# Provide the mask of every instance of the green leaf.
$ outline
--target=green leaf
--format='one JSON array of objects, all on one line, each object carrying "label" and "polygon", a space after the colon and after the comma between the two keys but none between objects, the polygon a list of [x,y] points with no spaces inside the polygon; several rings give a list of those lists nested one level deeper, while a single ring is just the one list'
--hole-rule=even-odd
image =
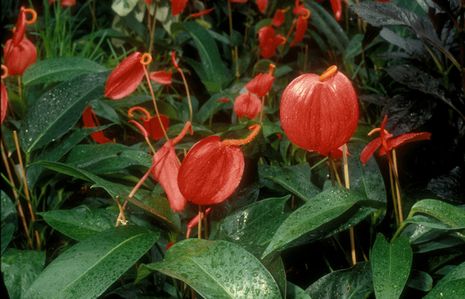
[{"label": "green leaf", "polygon": [[253,253],[260,255],[269,243],[278,228],[289,214],[284,211],[285,205],[290,196],[285,196],[280,198],[273,198],[265,199],[250,205],[241,210],[234,213],[228,216],[221,221],[219,234],[228,240],[237,243]]},{"label": "green leaf", "polygon": [[378,235],[372,249],[370,257],[374,288],[376,296],[378,299],[388,298],[392,299],[399,298],[409,278],[412,262],[413,253],[407,238],[400,237],[388,243],[382,234],[378,234]]},{"label": "green leaf", "polygon": [[96,298],[108,288],[150,249],[158,238],[159,234],[148,230],[133,226],[126,226],[108,230],[87,239],[73,246],[52,261],[35,281],[24,298],[32,298],[36,299],[43,298],[51,299],[56,298]]},{"label": "green leaf", "polygon": [[324,276],[319,279],[306,289],[306,293],[310,294],[311,298],[326,299],[332,299],[336,298],[340,299],[351,298],[367,298],[373,291],[370,266],[367,262],[356,263],[356,265],[349,269],[340,270],[332,272]]},{"label": "green leaf", "polygon": [[38,213],[45,221],[48,224],[54,229],[67,236],[77,241],[81,241],[100,232],[110,229],[114,226],[117,217],[117,213],[115,211],[111,211],[107,209],[96,209],[92,210],[84,205],[76,208],[68,210],[55,210],[39,213]]},{"label": "green leaf", "polygon": [[290,282],[287,282],[287,291],[286,298],[289,299],[311,299],[310,295],[305,292],[305,290],[304,290],[298,286]]},{"label": "green leaf", "polygon": [[39,98],[29,110],[24,123],[21,129],[21,140],[24,150],[28,153],[49,143],[62,136],[71,129],[80,118],[83,111],[88,102],[103,95],[103,88],[107,72],[80,76],[70,81],[64,82],[47,92]]},{"label": "green leaf", "polygon": [[436,219],[447,225],[453,229],[465,229],[465,209],[462,207],[455,206],[439,200],[431,199],[425,199],[415,203],[412,207],[408,218],[410,218],[415,214],[420,213]]},{"label": "green leaf", "polygon": [[106,71],[106,68],[99,64],[91,60],[78,57],[62,57],[58,58],[55,58],[38,61],[38,62],[30,66],[25,72],[22,78],[25,85],[32,85],[41,83],[60,82],[70,80],[80,75]]},{"label": "green leaf", "polygon": [[458,265],[437,283],[434,287],[423,299],[448,298],[465,298],[465,262]]},{"label": "green leaf", "polygon": [[[85,138],[96,130],[95,128],[90,129],[89,128],[85,129],[78,129],[74,130],[68,135],[58,141],[54,142],[50,146],[45,148],[37,157],[34,157],[34,160],[37,161],[42,160],[55,162],[59,160],[71,150]],[[27,169],[27,174],[28,182],[30,186],[34,186],[43,170],[43,168],[37,165],[29,165]]]},{"label": "green leaf", "polygon": [[1,260],[1,267],[4,281],[10,299],[18,299],[22,298],[27,290],[43,269],[45,262],[45,252],[26,250],[8,249],[2,257]]},{"label": "green leaf", "polygon": [[346,49],[349,42],[348,36],[339,24],[332,15],[327,12],[320,4],[313,2],[307,2],[308,5],[312,13],[310,20],[311,23],[316,27],[317,31],[321,32],[332,47],[336,49],[341,53],[344,53],[345,49]]},{"label": "green leaf", "polygon": [[357,193],[341,189],[330,188],[320,193],[307,202],[302,206],[290,214],[290,215],[277,230],[270,243],[263,254],[263,257],[273,252],[282,250],[295,244],[304,239],[316,239],[335,228],[342,221],[337,221],[341,217],[352,209],[363,197]]},{"label": "green leaf", "polygon": [[230,73],[220,56],[216,43],[208,31],[195,22],[187,22],[183,24],[184,30],[191,36],[198,51],[201,63],[194,68],[194,69],[198,74],[208,91],[212,94],[221,90],[231,79]]},{"label": "green leaf", "polygon": [[[111,182],[100,177],[88,171],[66,164],[58,162],[38,161],[32,165],[38,165],[72,177],[93,183],[93,187],[98,187],[104,189],[112,198],[116,198],[118,196],[125,199],[129,194],[132,188],[121,184]],[[134,199],[129,200],[131,203],[148,212],[170,228],[175,231],[179,231],[178,219],[177,214],[173,213],[168,207],[166,198],[164,204],[159,203],[159,199],[156,199],[157,205],[148,205],[143,202],[145,200],[152,200],[152,196],[143,190],[139,190],[136,194]]]},{"label": "green leaf", "polygon": [[142,266],[140,270],[147,270],[158,271],[169,276],[181,280],[190,286],[204,298],[281,298],[280,291],[272,276],[259,261],[253,255],[237,245],[224,241],[212,241],[196,239],[188,239],[178,243],[169,249],[163,261]]},{"label": "green leaf", "polygon": [[121,144],[116,144],[108,143],[106,144],[86,144],[76,146],[69,154],[66,160],[67,163],[81,169],[84,169],[96,174],[114,173],[131,166],[144,166],[148,168],[151,166],[152,158],[146,152],[134,149]]},{"label": "green leaf", "polygon": [[433,280],[431,276],[427,273],[422,271],[420,271],[413,269],[409,279],[407,283],[407,286],[411,288],[425,292],[427,292],[431,290],[433,285]]},{"label": "green leaf", "polygon": [[277,184],[302,199],[307,201],[320,192],[320,189],[311,183],[311,171],[308,164],[302,164],[291,166],[279,166],[262,164],[264,165],[259,165],[259,175],[261,180],[270,181]]},{"label": "green leaf", "polygon": [[231,102],[227,103],[219,102],[218,100],[225,97],[229,99],[228,97],[220,93],[221,94],[216,94],[211,97],[202,105],[197,113],[196,112],[195,118],[202,124],[204,123],[215,114],[222,109],[228,107],[226,108],[231,108],[232,105]]},{"label": "green leaf", "polygon": [[14,203],[8,195],[1,190],[0,192],[1,208],[1,255],[5,251],[13,237],[17,224],[17,215],[16,208]]}]

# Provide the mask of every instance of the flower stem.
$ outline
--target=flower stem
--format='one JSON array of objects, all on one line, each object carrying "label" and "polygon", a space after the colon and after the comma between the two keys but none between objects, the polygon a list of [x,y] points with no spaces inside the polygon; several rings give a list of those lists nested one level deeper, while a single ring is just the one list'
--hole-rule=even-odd
[{"label": "flower stem", "polygon": [[[231,48],[231,53],[232,57],[233,65],[235,65],[235,74],[236,78],[239,78],[240,77],[240,73],[238,59],[238,47],[236,46],[234,46],[232,50]],[[231,41],[232,43],[233,31],[232,10],[230,1],[229,0],[227,1],[229,28]]]},{"label": "flower stem", "polygon": [[156,101],[156,99],[154,93],[153,88],[151,84],[149,75],[147,69],[145,65],[143,65],[144,72],[145,76],[149,89],[156,114],[162,131],[166,140],[167,140],[168,142],[169,138],[165,129],[162,121],[160,115]]},{"label": "flower stem", "polygon": [[[22,158],[21,151],[19,143],[19,139],[16,130],[14,130],[13,133],[13,137],[16,149],[19,165],[20,163],[21,177],[22,181],[26,200],[28,208],[31,218],[31,223],[33,226],[36,220],[35,214],[32,207],[31,198],[27,181],[26,173]],[[37,248],[39,250],[41,246],[41,242],[40,237],[38,232],[35,228],[34,231],[34,235],[36,240]]]},{"label": "flower stem", "polygon": [[198,209],[198,214],[199,218],[198,223],[198,239],[202,239],[202,227],[203,213],[202,208],[199,204]]},{"label": "flower stem", "polygon": [[[344,179],[345,187],[348,191],[350,188],[350,180],[349,176],[348,159],[348,151],[347,144],[344,144],[342,150],[343,148],[343,167]],[[352,265],[355,265],[357,262],[357,258],[355,244],[355,232],[354,227],[350,227],[349,232],[350,236],[351,254],[352,261]]]},{"label": "flower stem", "polygon": [[397,203],[398,206],[399,222],[401,225],[404,220],[403,213],[401,196],[400,189],[400,184],[399,180],[397,163],[396,152],[394,148],[392,151],[393,170],[394,170],[393,174],[394,174],[395,187]]},{"label": "flower stem", "polygon": [[184,73],[181,68],[176,69],[178,70],[178,71],[181,75],[185,89],[188,103],[189,111],[189,121],[192,122],[193,118],[193,108],[188,85],[187,81],[185,77]]},{"label": "flower stem", "polygon": [[19,198],[19,194],[17,193],[15,184],[9,164],[7,157],[5,147],[4,149],[3,142],[0,144],[1,148],[1,154],[4,165],[8,176],[9,182],[11,185],[13,194],[21,221],[26,237],[29,248],[33,248],[33,245],[32,240],[30,236],[26,218]]}]

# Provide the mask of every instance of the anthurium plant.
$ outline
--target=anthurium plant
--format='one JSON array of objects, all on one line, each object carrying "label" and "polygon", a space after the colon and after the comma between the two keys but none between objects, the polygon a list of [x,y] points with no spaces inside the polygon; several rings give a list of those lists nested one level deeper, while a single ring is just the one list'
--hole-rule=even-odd
[{"label": "anthurium plant", "polygon": [[174,0],[2,1],[1,150],[2,163],[1,218],[1,280],[9,298],[289,298],[465,298],[465,1],[456,0],[359,0],[355,1],[273,0]]}]

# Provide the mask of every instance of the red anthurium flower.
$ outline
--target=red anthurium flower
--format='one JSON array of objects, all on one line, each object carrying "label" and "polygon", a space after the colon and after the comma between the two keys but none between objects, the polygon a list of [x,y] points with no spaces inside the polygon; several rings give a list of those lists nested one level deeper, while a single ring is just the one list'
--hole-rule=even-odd
[{"label": "red anthurium flower", "polygon": [[165,131],[169,128],[169,119],[166,115],[160,114],[160,119],[159,121],[157,115],[152,117],[148,120],[144,120],[143,123],[144,128],[148,131],[149,135],[152,139],[156,141],[161,139],[164,137],[164,133],[162,127],[161,129],[160,120],[162,124]]},{"label": "red anthurium flower", "polygon": [[[60,3],[62,7],[68,7],[75,6],[76,4],[76,0],[60,0]],[[49,4],[52,4],[56,2],[56,0],[49,0]]]},{"label": "red anthurium flower", "polygon": [[111,73],[108,78],[106,82],[105,89],[105,96],[111,99],[116,100],[121,99],[129,95],[134,92],[142,80],[144,73],[144,66],[141,62],[141,59],[143,59],[143,55],[139,52],[135,52],[123,60]]},{"label": "red anthurium flower", "polygon": [[31,65],[35,63],[37,58],[37,53],[35,45],[25,36],[18,45],[15,45],[11,39],[5,43],[4,54],[5,65],[8,67],[9,73],[11,75],[22,75],[27,68]]},{"label": "red anthurium flower", "polygon": [[295,28],[296,28],[295,32],[294,37],[290,45],[292,47],[303,40],[303,39],[308,27],[308,19],[310,18],[311,14],[310,10],[307,9],[304,5],[300,3],[300,0],[296,0],[293,12],[297,17],[295,21]]},{"label": "red anthurium flower", "polygon": [[338,21],[341,19],[342,13],[342,5],[341,0],[330,0],[331,5],[333,12],[334,15],[336,20]]},{"label": "red anthurium flower", "polygon": [[[4,59],[9,75],[22,75],[27,68],[36,61],[37,55],[36,47],[26,36],[26,25],[35,23],[37,16],[36,12],[32,9],[21,7],[15,29],[12,38],[6,41],[4,49]],[[26,16],[30,14],[31,18],[29,20]]]},{"label": "red anthurium flower", "polygon": [[[82,115],[83,125],[84,128],[94,128],[99,126],[100,125],[98,120],[94,112],[90,106],[84,110],[84,111]],[[106,137],[102,131],[98,131],[91,134],[91,138],[96,142],[100,144],[108,143],[113,142],[112,140]]]},{"label": "red anthurium flower", "polygon": [[360,155],[360,159],[363,164],[366,164],[369,159],[371,158],[375,151],[379,149],[378,153],[381,157],[385,155],[392,150],[404,144],[416,141],[427,140],[431,139],[431,133],[428,132],[410,133],[403,134],[395,137],[386,130],[385,128],[387,121],[387,116],[385,116],[379,128],[373,130],[368,134],[371,135],[376,132],[379,132],[380,136],[374,139],[365,146]]},{"label": "red anthurium flower", "polygon": [[270,90],[275,79],[273,75],[272,75],[274,71],[275,67],[275,65],[274,64],[270,64],[270,69],[269,73],[261,73],[255,76],[252,80],[247,83],[245,87],[249,92],[253,93],[259,97],[262,97],[266,95]]},{"label": "red anthurium flower", "polygon": [[169,119],[166,115],[160,114],[160,120],[157,115],[153,116],[144,108],[139,106],[133,106],[128,111],[128,116],[131,118],[135,118],[135,111],[139,112],[143,114],[143,123],[142,127],[143,127],[148,137],[149,137],[156,141],[161,139],[164,137],[164,133],[169,127]]},{"label": "red anthurium flower", "polygon": [[247,138],[240,140],[227,140],[221,141],[218,136],[210,136],[203,139],[198,142],[192,147],[183,161],[178,176],[178,181],[181,192],[187,200],[195,204],[202,205],[211,205],[220,203],[227,199],[237,188],[241,180],[244,169],[244,156],[239,146],[252,141],[261,129],[260,125],[255,125],[249,128],[253,131]]},{"label": "red anthurium flower", "polygon": [[166,71],[163,70],[159,71],[155,71],[150,73],[150,79],[160,84],[164,85],[168,85],[172,84],[172,71]]},{"label": "red anthurium flower", "polygon": [[287,9],[277,9],[272,20],[272,25],[276,27],[279,27],[284,23],[285,19],[285,11],[286,13]]},{"label": "red anthurium flower", "polygon": [[173,16],[176,16],[182,13],[184,10],[187,4],[188,0],[171,0],[171,11]]},{"label": "red anthurium flower", "polygon": [[256,0],[256,4],[259,10],[262,14],[264,14],[268,5],[268,0]]},{"label": "red anthurium flower", "polygon": [[282,127],[291,142],[309,151],[315,151],[326,156],[348,142],[357,126],[359,113],[357,96],[349,79],[337,70],[337,66],[332,66],[320,76],[313,74],[303,74],[292,81],[285,89],[282,94],[280,108],[280,118]]},{"label": "red anthurium flower", "polygon": [[301,16],[299,16],[296,21],[296,28],[293,40],[291,41],[290,46],[292,47],[299,43],[303,40],[308,27],[308,18]]},{"label": "red anthurium flower", "polygon": [[260,113],[262,106],[260,99],[255,95],[250,93],[240,94],[235,100],[234,105],[234,111],[237,115],[239,117],[246,117],[250,119],[253,119]]},{"label": "red anthurium flower", "polygon": [[175,152],[175,145],[180,142],[187,132],[190,130],[192,131],[191,123],[187,122],[183,129],[177,137],[171,140],[168,140],[156,153],[153,157],[152,170],[152,174],[155,180],[158,181],[163,188],[167,196],[170,206],[172,210],[178,212],[183,210],[186,203],[186,199],[180,191],[177,180],[180,167],[181,164]]},{"label": "red anthurium flower", "polygon": [[281,34],[276,34],[274,29],[271,25],[269,26],[265,26],[259,29],[258,34],[260,51],[260,55],[264,58],[270,58],[275,55],[276,48],[281,45],[285,43],[286,39]]},{"label": "red anthurium flower", "polygon": [[0,118],[0,123],[1,125],[6,117],[8,105],[8,93],[6,87],[3,82],[3,78],[4,80],[8,75],[8,70],[6,66],[2,65],[1,66],[2,72],[1,77],[0,90],[1,92],[0,97],[1,95]]}]

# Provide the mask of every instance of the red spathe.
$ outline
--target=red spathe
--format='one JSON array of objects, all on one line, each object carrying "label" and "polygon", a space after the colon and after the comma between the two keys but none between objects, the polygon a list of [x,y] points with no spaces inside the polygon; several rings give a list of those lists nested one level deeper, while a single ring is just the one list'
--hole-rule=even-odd
[{"label": "red spathe", "polygon": [[253,119],[260,113],[261,109],[261,102],[259,98],[255,95],[250,93],[240,94],[235,100],[234,105],[234,111],[238,117],[246,117],[249,119]]},{"label": "red spathe", "polygon": [[181,165],[178,176],[178,181],[180,190],[187,200],[195,204],[202,205],[209,205],[221,203],[225,200],[233,193],[240,183],[244,169],[244,157],[241,149],[237,146],[225,145],[218,136],[211,136],[203,139],[196,143],[190,150]]},{"label": "red spathe", "polygon": [[105,89],[105,96],[111,99],[116,100],[121,99],[129,95],[134,92],[142,80],[144,73],[144,67],[140,62],[142,55],[140,52],[135,52],[123,60],[112,72],[109,76],[106,82]]},{"label": "red spathe", "polygon": [[31,65],[35,63],[37,58],[37,53],[35,45],[24,35],[17,45],[14,42],[12,38],[6,41],[4,49],[4,61],[5,65],[8,69],[8,75],[22,75],[27,68]]},{"label": "red spathe", "polygon": [[354,89],[349,79],[339,72],[336,73],[322,82],[317,74],[305,74],[298,77],[291,82],[285,89],[282,95],[280,107],[280,116],[282,128],[290,140],[297,145],[309,151],[315,151],[326,156],[331,152],[348,142],[357,127],[359,112],[357,97]]}]

